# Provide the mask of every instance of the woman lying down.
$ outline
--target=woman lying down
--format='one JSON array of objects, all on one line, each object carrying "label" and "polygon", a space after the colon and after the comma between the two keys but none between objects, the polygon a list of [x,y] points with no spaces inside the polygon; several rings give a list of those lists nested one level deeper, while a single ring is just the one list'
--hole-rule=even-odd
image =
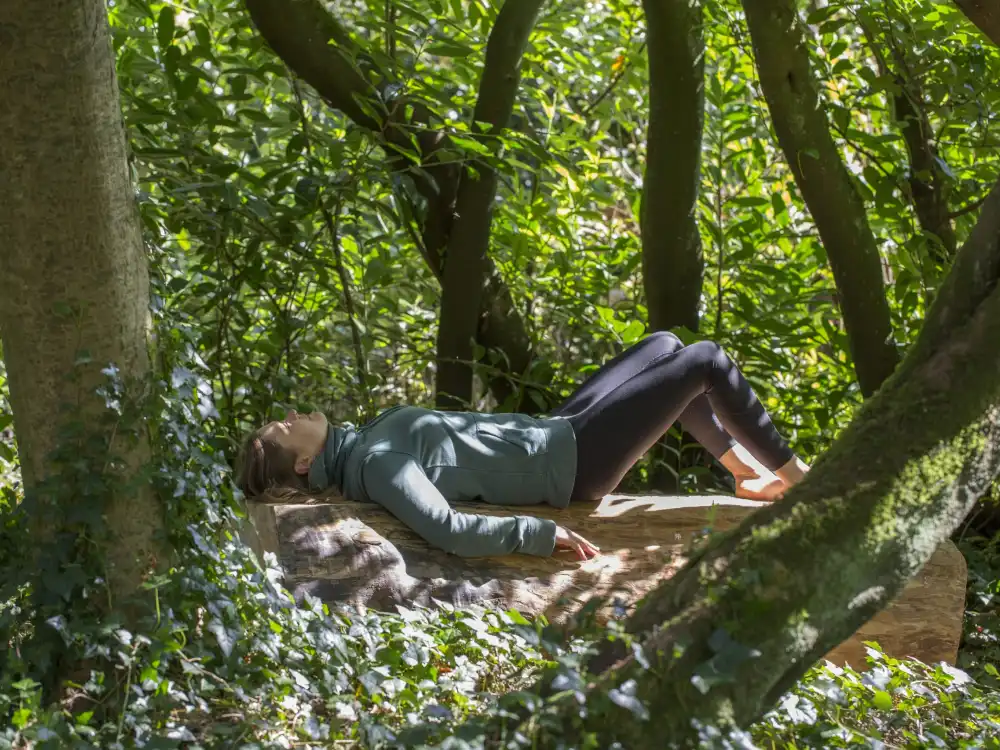
[{"label": "woman lying down", "polygon": [[550,556],[557,547],[572,550],[584,561],[598,554],[598,548],[576,533],[547,520],[526,515],[503,517],[458,512],[449,505],[454,501],[476,501],[502,506],[548,505],[562,509],[572,502],[594,501],[613,491],[625,474],[676,420],[735,476],[737,497],[771,500],[802,479],[808,468],[789,448],[740,371],[716,343],[700,342],[685,347],[675,335],[662,332],[650,335],[603,366],[549,416],[444,412],[409,406],[394,406],[360,428],[330,426],[322,413],[300,414],[290,410],[285,420],[268,423],[250,435],[243,450],[238,484],[248,499],[264,502],[304,502],[306,498],[335,497],[381,505],[433,546],[460,556],[488,556],[515,553]]}]

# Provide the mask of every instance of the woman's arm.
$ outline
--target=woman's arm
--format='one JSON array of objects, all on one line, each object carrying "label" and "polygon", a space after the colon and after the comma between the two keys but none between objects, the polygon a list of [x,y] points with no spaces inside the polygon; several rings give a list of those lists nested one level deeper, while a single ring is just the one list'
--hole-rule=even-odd
[{"label": "woman's arm", "polygon": [[462,513],[453,510],[416,461],[405,453],[386,452],[376,454],[367,459],[362,468],[362,483],[369,498],[384,507],[431,545],[450,553],[465,557],[495,556],[517,552],[541,556],[550,556],[554,550],[557,526],[553,521],[524,516],[502,517]]}]

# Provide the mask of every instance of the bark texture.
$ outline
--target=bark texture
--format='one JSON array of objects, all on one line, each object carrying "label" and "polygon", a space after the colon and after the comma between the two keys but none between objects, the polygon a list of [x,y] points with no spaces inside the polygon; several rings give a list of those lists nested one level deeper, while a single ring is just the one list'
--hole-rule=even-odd
[{"label": "bark texture", "polygon": [[1000,45],[1000,4],[995,0],[955,0],[955,3],[972,22],[995,44]]},{"label": "bark texture", "polygon": [[[704,112],[704,63],[703,10],[700,0],[644,0],[649,78],[649,118],[640,220],[643,282],[651,330],[669,330],[680,325],[698,331],[704,262],[697,218]],[[698,445],[692,436],[682,431],[679,438],[671,433],[652,449],[656,468],[651,472],[649,485],[665,492],[679,489],[680,470],[687,461],[711,465],[711,456],[699,448],[684,450],[683,446]]]},{"label": "bark texture", "polygon": [[918,222],[928,239],[931,258],[939,265],[946,268],[957,252],[957,241],[952,224],[948,202],[949,187],[948,178],[943,169],[934,144],[934,133],[924,108],[919,84],[897,75],[897,82],[902,92],[894,98],[896,118],[905,142],[910,162],[909,187]]},{"label": "bark texture", "polygon": [[[329,603],[394,611],[395,605],[437,607],[441,602],[458,607],[478,604],[545,617],[552,624],[571,627],[593,609],[598,622],[623,619],[640,600],[683,566],[687,553],[707,527],[717,532],[732,528],[767,504],[720,496],[611,495],[595,503],[574,503],[565,509],[539,508],[537,513],[579,533],[599,546],[602,554],[583,564],[566,551],[547,557],[514,554],[500,557],[461,558],[427,546],[426,542],[377,504],[347,502],[299,506],[249,506],[254,529],[245,537],[258,553],[273,551],[285,572],[284,583],[297,599],[309,594]],[[967,573],[965,560],[952,541],[945,541],[919,575],[888,608],[831,651],[825,658],[863,670],[866,665],[865,641],[876,640],[887,654],[898,658],[915,657],[932,664],[942,660],[955,664],[962,629]],[[461,503],[463,511],[493,515],[509,515],[510,508]]]},{"label": "bark texture", "polygon": [[644,0],[650,75],[649,123],[647,133],[647,156],[640,217],[644,282],[651,329],[660,331],[683,325],[693,331],[698,329],[700,300],[704,268],[701,241],[696,219],[700,178],[700,159],[704,114],[704,62],[703,15],[701,3],[684,0]]},{"label": "bark texture", "polygon": [[[463,170],[457,193],[455,222],[449,237],[443,277],[437,348],[436,404],[440,408],[473,408],[473,350],[483,306],[493,205],[496,198],[497,176],[492,166],[482,159]],[[487,124],[491,135],[499,134],[506,126],[511,116],[520,79],[520,64],[524,49],[544,0],[505,0],[490,33],[473,121]],[[473,124],[473,136],[479,132],[479,126]]]},{"label": "bark texture", "polygon": [[[26,0],[0,4],[0,172],[0,236],[5,244],[0,255],[0,326],[22,471],[28,497],[39,496],[39,485],[54,473],[49,458],[75,420],[83,423],[85,445],[111,444],[126,461],[126,476],[146,461],[150,450],[144,438],[134,445],[115,439],[113,430],[103,431],[97,418],[106,411],[104,400],[93,391],[106,380],[100,371],[113,364],[124,378],[142,379],[147,375],[148,271],[126,158],[126,143],[104,0]],[[113,591],[130,593],[160,549],[155,537],[164,525],[160,507],[149,486],[109,497],[102,510],[112,539],[106,549]],[[88,464],[89,450],[61,481],[82,481],[109,471],[109,466]],[[36,527],[42,540],[54,532],[48,519]]]},{"label": "bark texture", "polygon": [[836,281],[850,349],[861,390],[869,397],[895,369],[898,359],[884,287],[880,255],[866,216],[864,203],[856,189],[829,132],[825,111],[810,65],[808,47],[794,1],[743,0],[761,84],[779,142],[822,239]]},{"label": "bark texture", "polygon": [[[351,39],[346,30],[318,0],[244,0],[252,21],[264,40],[295,74],[311,85],[332,107],[341,111],[383,143],[391,155],[397,149],[412,150],[411,136],[415,125],[420,152],[420,170],[409,170],[413,163],[403,156],[387,161],[387,170],[408,170],[427,208],[419,217],[421,249],[428,266],[441,282],[444,276],[444,255],[453,229],[461,170],[453,163],[440,163],[436,154],[450,144],[446,132],[432,128],[427,107],[418,100],[396,100],[390,111],[378,99],[375,80],[382,80],[382,87],[393,81],[383,70],[375,73],[371,59]],[[498,352],[500,373],[490,380],[490,387],[498,402],[516,410],[528,402],[526,391],[518,389],[512,382],[527,370],[533,358],[533,344],[509,288],[493,262],[487,257],[478,340],[485,348]],[[400,128],[407,104],[415,108],[410,127]]]}]

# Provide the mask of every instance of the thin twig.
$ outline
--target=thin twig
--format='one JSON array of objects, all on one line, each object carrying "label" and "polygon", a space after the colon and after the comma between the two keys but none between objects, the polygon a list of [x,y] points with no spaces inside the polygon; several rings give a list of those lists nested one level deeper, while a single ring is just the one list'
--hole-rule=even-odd
[{"label": "thin twig", "polygon": [[954,219],[976,210],[981,207],[988,197],[988,194],[987,194],[967,205],[949,214],[949,219]]},{"label": "thin twig", "polygon": [[[610,94],[627,72],[631,65],[631,61],[626,59],[621,68],[601,93],[585,108],[581,114],[583,116],[587,116]],[[643,52],[646,46],[645,40],[640,46],[638,50],[639,55]]]}]

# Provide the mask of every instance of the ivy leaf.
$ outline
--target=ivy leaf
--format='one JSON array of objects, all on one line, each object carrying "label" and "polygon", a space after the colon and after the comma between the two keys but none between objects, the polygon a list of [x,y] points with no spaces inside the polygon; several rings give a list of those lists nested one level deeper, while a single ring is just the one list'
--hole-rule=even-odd
[{"label": "ivy leaf", "polygon": [[232,633],[226,629],[222,622],[214,618],[207,626],[207,630],[214,635],[222,651],[227,658],[231,655],[235,641]]},{"label": "ivy leaf", "polygon": [[893,707],[893,702],[889,693],[885,691],[876,691],[872,702],[876,709],[884,711],[890,711]]}]

